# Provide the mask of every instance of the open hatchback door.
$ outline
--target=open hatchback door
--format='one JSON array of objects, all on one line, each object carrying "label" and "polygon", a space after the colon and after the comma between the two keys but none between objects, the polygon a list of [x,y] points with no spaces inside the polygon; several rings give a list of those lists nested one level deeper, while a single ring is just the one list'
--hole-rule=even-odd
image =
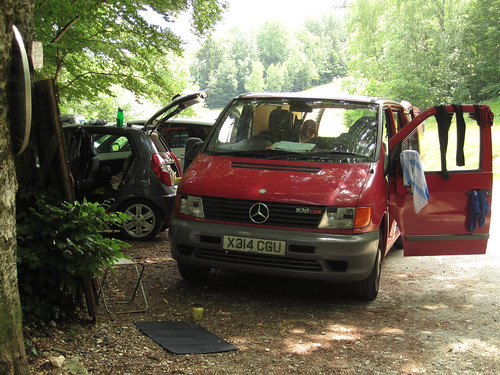
[{"label": "open hatchback door", "polygon": [[[487,105],[435,106],[423,112],[407,124],[389,140],[389,149],[392,168],[389,176],[390,192],[390,211],[400,227],[405,256],[426,255],[451,255],[482,254],[486,252],[491,217],[492,173],[492,150],[491,127],[493,123],[493,114]],[[405,157],[410,154],[417,155],[407,165],[417,168],[423,168],[429,196],[426,204],[425,186],[406,186],[403,180],[404,169],[401,154]],[[416,209],[414,198],[424,205],[420,210]],[[418,185],[418,177],[413,183]]]}]

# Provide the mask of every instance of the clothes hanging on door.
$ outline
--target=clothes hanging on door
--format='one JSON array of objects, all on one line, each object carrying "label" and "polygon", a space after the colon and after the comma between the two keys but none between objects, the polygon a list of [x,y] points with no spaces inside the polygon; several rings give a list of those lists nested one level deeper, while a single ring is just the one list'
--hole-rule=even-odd
[{"label": "clothes hanging on door", "polygon": [[400,155],[400,159],[403,172],[403,180],[404,186],[411,188],[411,192],[413,196],[414,209],[417,214],[427,203],[430,196],[428,190],[424,172],[424,170],[420,156],[418,152],[414,150],[404,150]]},{"label": "clothes hanging on door", "polygon": [[471,191],[469,195],[470,197],[469,208],[470,214],[468,231],[471,232],[475,231],[477,228],[481,228],[485,222],[485,218],[491,208],[487,200],[485,191],[479,190],[481,191]]},{"label": "clothes hanging on door", "polygon": [[[453,113],[448,113],[445,105],[435,106],[436,112],[436,119],[438,127],[438,133],[440,146],[441,166],[441,174],[444,179],[449,179],[450,177],[447,167],[446,156],[448,144],[448,135],[453,115]],[[456,162],[456,166],[465,166],[464,148],[466,126],[463,116],[463,107],[460,105],[453,105],[456,115],[457,139]],[[493,122],[494,116],[488,105],[474,105],[475,111],[474,116],[478,124],[481,128],[488,126],[492,126]]]},{"label": "clothes hanging on door", "polygon": [[446,180],[450,178],[447,168],[446,156],[448,144],[448,135],[451,123],[451,117],[448,113],[444,105],[439,105],[441,106],[436,106],[436,117],[438,128],[438,132],[440,148],[441,168],[441,173],[442,177]]},{"label": "clothes hanging on door", "polygon": [[453,105],[456,115],[457,137],[456,161],[456,166],[464,166],[465,164],[464,148],[465,138],[466,127],[465,122],[463,116],[463,107],[460,105]]},{"label": "clothes hanging on door", "polygon": [[474,105],[475,111],[475,117],[478,124],[481,128],[483,128],[487,126],[491,126],[493,125],[494,115],[489,106],[487,105]]}]

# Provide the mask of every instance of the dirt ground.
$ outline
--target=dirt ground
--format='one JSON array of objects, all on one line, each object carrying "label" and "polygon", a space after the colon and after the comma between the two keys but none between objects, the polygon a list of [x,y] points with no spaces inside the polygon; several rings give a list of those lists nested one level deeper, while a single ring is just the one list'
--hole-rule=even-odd
[{"label": "dirt ground", "polygon": [[[167,231],[151,242],[139,242],[126,252],[146,265],[143,282],[149,302],[148,312],[131,314],[108,314],[102,305],[98,306],[98,322],[94,327],[85,313],[77,324],[58,325],[49,334],[37,335],[32,338],[41,355],[30,357],[31,372],[37,374],[260,374],[500,374],[500,235],[494,232],[498,227],[493,220],[488,254],[480,256],[404,258],[401,250],[391,251],[384,262],[379,296],[373,302],[360,302],[351,298],[347,289],[318,283],[215,272],[207,284],[194,286],[183,281],[170,255]],[[237,346],[240,350],[221,353],[178,355],[166,351],[136,328],[134,321],[191,321],[193,303],[202,303],[205,313],[199,324],[212,333]],[[51,358],[64,356],[62,367],[51,365]],[[119,282],[124,286],[130,275],[124,268],[125,278]],[[110,298],[116,290],[112,288]]]}]

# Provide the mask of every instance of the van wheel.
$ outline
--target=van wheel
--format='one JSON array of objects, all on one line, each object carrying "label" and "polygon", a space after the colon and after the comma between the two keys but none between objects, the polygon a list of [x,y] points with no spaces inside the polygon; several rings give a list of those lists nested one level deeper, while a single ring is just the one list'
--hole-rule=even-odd
[{"label": "van wheel", "polygon": [[201,267],[188,265],[179,263],[178,268],[182,278],[186,281],[194,283],[204,282],[208,279],[211,269],[206,267]]},{"label": "van wheel", "polygon": [[381,258],[381,246],[382,240],[380,237],[376,256],[374,264],[371,272],[369,277],[359,282],[353,284],[353,291],[355,296],[360,299],[369,300],[373,300],[377,297],[379,290],[379,286],[380,282],[382,261]]},{"label": "van wheel", "polygon": [[121,232],[127,239],[134,240],[148,240],[158,235],[162,227],[162,217],[159,209],[153,204],[145,200],[140,199],[136,199],[128,202],[121,206],[119,210],[129,216],[130,220],[122,223]]}]

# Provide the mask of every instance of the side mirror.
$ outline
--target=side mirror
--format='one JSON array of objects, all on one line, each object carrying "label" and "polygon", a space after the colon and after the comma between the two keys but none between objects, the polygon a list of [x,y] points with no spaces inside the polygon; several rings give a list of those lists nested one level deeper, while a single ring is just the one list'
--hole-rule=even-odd
[{"label": "side mirror", "polygon": [[188,168],[191,163],[195,158],[199,152],[204,143],[200,138],[199,138],[192,137],[187,139],[185,150],[184,168],[183,172],[185,172]]}]

